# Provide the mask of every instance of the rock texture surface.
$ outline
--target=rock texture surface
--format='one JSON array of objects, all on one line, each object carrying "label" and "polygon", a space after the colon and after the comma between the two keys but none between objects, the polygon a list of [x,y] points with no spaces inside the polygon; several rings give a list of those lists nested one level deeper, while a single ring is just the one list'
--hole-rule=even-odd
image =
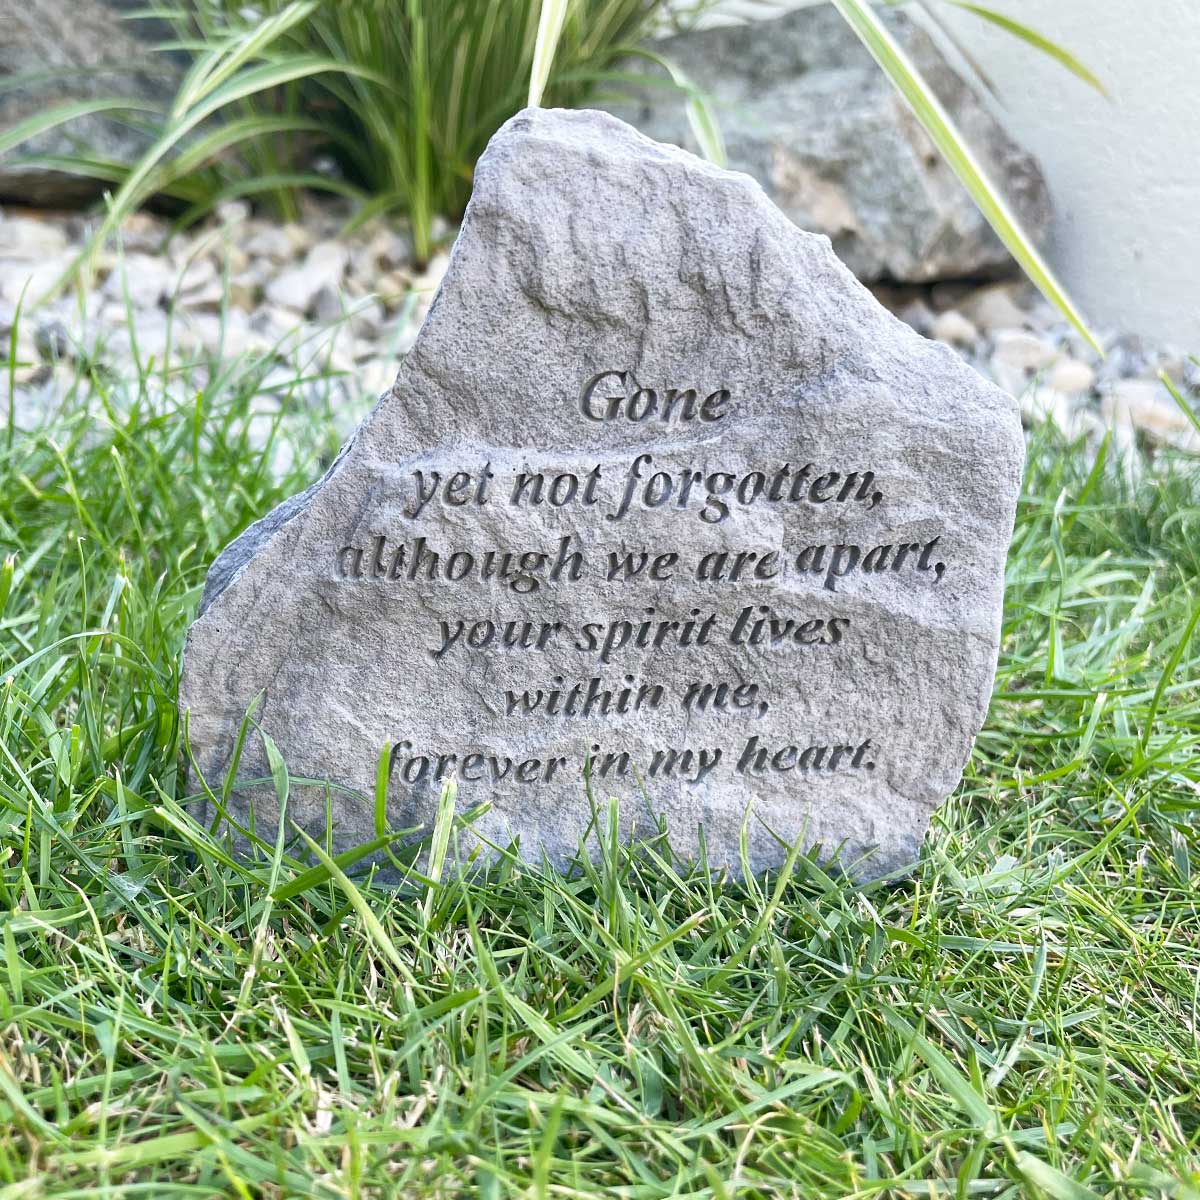
[{"label": "rock texture surface", "polygon": [[[712,98],[726,143],[729,166],[752,174],[784,212],[801,228],[829,235],[839,256],[861,279],[912,282],[970,276],[1007,267],[1010,258],[902,100],[836,11],[827,5],[798,10],[779,18],[679,35],[655,46]],[[1011,203],[1029,231],[1039,238],[1048,230],[1051,212],[1045,183],[1035,160],[1013,143],[925,33],[900,13],[884,19],[953,116],[992,178],[1008,189]],[[630,70],[649,74],[655,82],[611,109],[654,138],[696,149],[679,93],[663,85],[662,69],[639,61]]]},{"label": "rock texture surface", "polygon": [[[603,113],[520,113],[497,134],[477,170],[474,195],[439,294],[398,378],[322,480],[245,532],[215,562],[185,652],[181,702],[201,769],[219,780],[247,708],[283,751],[293,775],[333,781],[334,844],[342,848],[373,836],[372,793],[380,748],[391,743],[389,818],[395,828],[431,822],[442,776],[457,773],[462,807],[492,802],[477,829],[532,856],[568,857],[590,824],[584,764],[595,796],[620,795],[626,835],[665,817],[677,848],[694,853],[702,828],[712,863],[736,867],[743,820],[755,869],[781,862],[789,840],[820,846],[866,877],[912,864],[932,810],[956,784],[986,709],[997,652],[1003,578],[1023,452],[1017,406],[940,344],[926,341],[882,308],[836,259],[826,240],[797,231],[750,180],[651,141]],[[313,832],[325,830],[325,790],[295,786],[288,816]],[[233,793],[266,832],[277,818],[271,790],[248,784]],[[244,780],[266,775],[264,756],[252,736],[240,769]]]},{"label": "rock texture surface", "polygon": [[[130,4],[99,0],[0,0],[0,129],[5,129],[62,102],[117,96],[159,103],[172,94],[179,67],[163,54],[153,54],[143,35],[155,25],[122,18]],[[72,206],[92,200],[112,184],[22,160],[83,152],[89,158],[133,162],[149,144],[149,137],[128,123],[97,114],[47,131],[0,158],[0,200],[53,207]]]}]

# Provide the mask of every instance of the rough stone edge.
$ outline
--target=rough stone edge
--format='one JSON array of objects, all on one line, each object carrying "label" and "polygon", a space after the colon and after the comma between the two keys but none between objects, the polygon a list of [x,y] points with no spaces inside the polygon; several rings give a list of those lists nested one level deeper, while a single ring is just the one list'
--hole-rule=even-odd
[{"label": "rough stone edge", "polygon": [[[308,510],[316,496],[336,471],[356,441],[358,433],[357,428],[343,445],[327,470],[315,481],[302,491],[284,500],[264,516],[250,525],[226,545],[209,567],[195,619],[201,618],[229,587],[235,584],[249,562],[268,545],[274,534]],[[394,389],[388,389],[376,404],[376,411],[393,396]]]}]

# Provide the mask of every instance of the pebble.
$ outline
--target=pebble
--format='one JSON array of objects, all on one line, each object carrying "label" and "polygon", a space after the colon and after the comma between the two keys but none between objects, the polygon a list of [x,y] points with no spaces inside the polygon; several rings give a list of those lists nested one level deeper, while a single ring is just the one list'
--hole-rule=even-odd
[{"label": "pebble", "polygon": [[324,324],[331,324],[341,319],[344,314],[340,291],[335,285],[325,284],[319,290],[312,301],[311,308],[314,319]]},{"label": "pebble", "polygon": [[266,297],[273,303],[303,313],[309,312],[317,296],[323,288],[336,288],[340,286],[348,264],[348,251],[344,245],[329,240],[311,246],[300,265],[286,270],[277,276],[266,286]]},{"label": "pebble", "polygon": [[1025,423],[1031,425],[1051,421],[1066,435],[1071,436],[1073,429],[1073,407],[1070,396],[1049,387],[1033,387],[1025,390],[1019,398],[1020,409]]},{"label": "pebble", "polygon": [[1039,371],[1050,365],[1057,356],[1057,350],[1053,343],[1044,340],[1035,334],[1018,329],[1005,329],[996,331],[993,337],[993,361],[1027,371]]},{"label": "pebble", "polygon": [[127,217],[121,228],[120,241],[125,253],[138,252],[157,255],[161,253],[168,231],[162,220],[147,212],[138,212]]},{"label": "pebble", "polygon": [[127,301],[134,309],[149,309],[157,307],[173,288],[175,273],[168,261],[162,257],[138,252],[126,255],[123,261],[108,276],[103,286],[103,293],[107,296],[123,302]]},{"label": "pebble", "polygon": [[372,296],[357,304],[350,314],[349,319],[350,328],[356,336],[369,342],[379,337],[384,329],[386,321],[386,312],[381,302]]},{"label": "pebble", "polygon": [[265,259],[274,263],[290,262],[293,257],[292,241],[282,226],[267,225],[259,228],[248,236],[242,244],[243,251],[252,259]]},{"label": "pebble", "polygon": [[897,309],[895,315],[902,320],[917,332],[928,337],[933,327],[936,318],[932,309],[922,299],[915,299],[907,302]]},{"label": "pebble", "polygon": [[1191,451],[1200,451],[1200,433],[1160,381],[1147,379],[1125,379],[1112,384],[1101,399],[1101,414],[1116,425],[1140,430],[1154,443]]},{"label": "pebble", "polygon": [[72,344],[69,332],[65,324],[61,320],[53,319],[39,321],[35,326],[34,339],[34,346],[43,360],[54,361],[67,358],[71,354]]},{"label": "pebble", "polygon": [[36,263],[48,257],[57,257],[68,249],[68,236],[63,227],[29,217],[16,216],[0,222],[0,258],[18,262]]},{"label": "pebble", "polygon": [[70,265],[73,256],[67,253],[34,263],[22,261],[0,260],[0,298],[14,306],[21,305],[27,309],[45,299]]},{"label": "pebble", "polygon": [[1049,386],[1063,393],[1073,395],[1090,391],[1097,379],[1097,374],[1094,368],[1087,363],[1073,357],[1062,357],[1052,365],[1047,377],[1047,382]]},{"label": "pebble", "polygon": [[368,253],[382,267],[389,270],[407,266],[412,260],[412,242],[406,235],[390,229],[380,229],[366,248]]},{"label": "pebble", "polygon": [[959,306],[962,312],[984,332],[992,333],[998,330],[1011,330],[1023,328],[1027,321],[1027,311],[1014,297],[1018,286],[1011,283],[1001,283],[986,286],[967,297]]},{"label": "pebble", "polygon": [[975,324],[957,309],[951,308],[935,316],[929,333],[934,339],[955,346],[970,346],[979,340],[979,331]]}]

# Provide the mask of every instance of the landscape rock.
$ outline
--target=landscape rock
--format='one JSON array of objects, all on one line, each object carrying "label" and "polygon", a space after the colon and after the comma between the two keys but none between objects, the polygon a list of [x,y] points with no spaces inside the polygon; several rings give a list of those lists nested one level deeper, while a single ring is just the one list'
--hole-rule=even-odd
[{"label": "landscape rock", "polygon": [[[1024,452],[1016,406],[943,345],[922,338],[883,309],[834,256],[826,240],[795,229],[752,181],[650,140],[603,113],[526,110],[498,131],[476,170],[474,194],[431,311],[395,382],[322,479],[250,527],[214,561],[186,648],[180,701],[200,770],[218,790],[246,711],[280,749],[293,776],[337,785],[292,784],[287,817],[324,842],[329,799],[336,851],[376,837],[376,766],[386,745],[387,819],[393,829],[432,825],[444,779],[457,776],[459,810],[491,803],[473,828],[483,838],[562,864],[587,834],[595,804],[619,796],[623,836],[652,834],[662,816],[678,852],[697,854],[702,829],[710,864],[737,872],[743,827],[752,870],[778,865],[796,840],[865,879],[913,865],[931,812],[956,785],[987,707],[998,649],[1004,570]],[[248,737],[230,810],[269,838],[278,813],[261,740]]]},{"label": "landscape rock", "polygon": [[[1007,270],[1012,260],[898,94],[833,6],[805,7],[776,18],[686,33],[656,44],[655,49],[709,95],[723,134],[729,167],[751,173],[786,214],[801,228],[829,235],[839,256],[861,279],[918,282]],[[948,109],[994,181],[1000,181],[1025,228],[1037,239],[1048,230],[1051,212],[1047,188],[1034,158],[1016,146],[941,54],[930,37],[903,14],[883,12],[885,21]],[[654,138],[698,150],[681,94],[667,85],[661,66],[640,59],[629,64],[630,73],[649,75],[651,82],[608,107]]]},{"label": "landscape rock", "polygon": [[[137,105],[164,104],[174,91],[180,67],[167,56],[153,51],[145,22],[123,19],[116,7],[101,0],[0,0],[0,129],[9,128],[60,103],[114,96],[127,97]],[[151,137],[130,122],[94,114],[47,131],[0,157],[0,200],[47,207],[68,207],[89,203],[113,184],[27,161],[38,157],[79,153],[130,164],[150,145]]]}]

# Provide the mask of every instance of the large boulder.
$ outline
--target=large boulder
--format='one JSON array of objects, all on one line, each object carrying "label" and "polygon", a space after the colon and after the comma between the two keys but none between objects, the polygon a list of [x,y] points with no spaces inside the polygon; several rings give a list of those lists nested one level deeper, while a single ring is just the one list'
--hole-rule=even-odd
[{"label": "large boulder", "polygon": [[[55,104],[114,96],[141,102],[163,101],[173,93],[179,67],[166,54],[152,50],[153,24],[124,17],[128,2],[96,0],[0,0],[0,130],[6,130]],[[96,198],[110,184],[84,173],[60,170],[28,160],[50,156],[79,155],[125,163],[137,160],[149,143],[149,135],[132,120],[96,114],[47,131],[0,157],[0,201],[47,207],[74,207]]]},{"label": "large boulder", "polygon": [[[1010,266],[1011,259],[906,104],[841,17],[829,6],[797,10],[777,19],[687,33],[663,41],[654,47],[711,97],[726,142],[729,167],[752,174],[789,218],[802,228],[829,235],[840,258],[864,281],[920,282],[991,274]],[[927,33],[900,13],[888,13],[887,24],[951,114],[992,179],[1001,186],[1026,229],[1038,238],[1048,230],[1051,212],[1045,181],[1034,158],[1013,143],[964,79],[951,67]],[[630,70],[647,75],[647,83],[606,106],[653,138],[698,150],[678,92],[666,85],[660,67],[639,61]]]}]

